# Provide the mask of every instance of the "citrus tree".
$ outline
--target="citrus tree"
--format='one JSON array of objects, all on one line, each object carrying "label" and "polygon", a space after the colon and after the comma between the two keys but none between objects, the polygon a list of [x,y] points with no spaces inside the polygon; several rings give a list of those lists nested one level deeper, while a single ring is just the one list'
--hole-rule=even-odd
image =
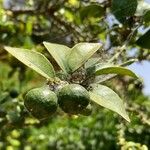
[{"label": "citrus tree", "polygon": [[[150,17],[149,4],[143,1],[132,0],[132,2],[128,0],[96,1],[80,1],[76,0],[60,1],[36,1],[32,0],[28,1],[15,0],[17,1],[1,0],[0,17],[0,37],[1,41],[0,46],[0,105],[0,124],[1,128],[0,139],[0,148],[5,149],[73,149],[109,149],[113,147],[117,149],[117,143],[124,149],[134,148],[139,149],[147,149],[149,142],[149,103],[148,98],[144,96],[141,91],[142,87],[142,80],[131,70],[127,66],[137,61],[149,60],[149,40],[150,34],[149,25]],[[127,121],[122,120],[117,114],[118,114]],[[37,145],[38,140],[43,144]],[[144,139],[138,138],[138,134]],[[29,68],[35,71],[33,73]]]}]

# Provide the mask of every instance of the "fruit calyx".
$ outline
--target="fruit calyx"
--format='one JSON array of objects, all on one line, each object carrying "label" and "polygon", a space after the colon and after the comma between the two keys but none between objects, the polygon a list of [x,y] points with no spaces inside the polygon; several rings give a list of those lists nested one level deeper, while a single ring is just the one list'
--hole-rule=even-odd
[{"label": "fruit calyx", "polygon": [[55,91],[53,92],[57,91],[62,88],[66,85],[68,85],[68,82],[67,81],[63,81],[56,77],[55,78],[51,79],[53,78],[47,80],[47,85],[48,85],[50,90]]}]

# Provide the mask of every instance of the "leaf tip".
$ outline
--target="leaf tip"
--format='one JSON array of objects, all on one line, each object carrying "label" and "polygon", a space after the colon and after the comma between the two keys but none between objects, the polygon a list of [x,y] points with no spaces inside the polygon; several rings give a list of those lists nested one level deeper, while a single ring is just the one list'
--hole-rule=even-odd
[{"label": "leaf tip", "polygon": [[130,117],[127,121],[130,123],[131,123]]},{"label": "leaf tip", "polygon": [[101,43],[97,43],[97,47],[99,48],[103,46],[103,44]]},{"label": "leaf tip", "polygon": [[47,43],[46,41],[43,41],[43,42],[44,47]]},{"label": "leaf tip", "polygon": [[6,50],[10,48],[9,46],[4,46],[3,48]]},{"label": "leaf tip", "polygon": [[131,121],[128,115],[125,117],[123,117],[129,124]]}]

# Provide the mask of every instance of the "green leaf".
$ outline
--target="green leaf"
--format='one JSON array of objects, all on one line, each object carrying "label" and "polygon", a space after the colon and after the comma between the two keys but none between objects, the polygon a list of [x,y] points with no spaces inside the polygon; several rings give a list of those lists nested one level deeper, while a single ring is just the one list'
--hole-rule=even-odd
[{"label": "green leaf", "polygon": [[137,45],[138,45],[143,48],[150,49],[150,29],[136,41]]},{"label": "green leaf", "polygon": [[112,12],[118,20],[122,23],[126,21],[126,17],[128,17],[133,16],[136,11],[137,5],[137,0],[112,0],[112,5],[111,10]]},{"label": "green leaf", "polygon": [[113,78],[117,76],[116,74],[110,74],[106,75],[96,76],[93,82],[94,83],[95,83],[99,84],[100,82],[100,84]]},{"label": "green leaf", "polygon": [[47,78],[53,77],[55,76],[55,72],[53,67],[46,57],[40,53],[35,51],[27,50],[28,49],[17,48],[9,47],[5,46],[4,48],[11,54],[23,63],[40,74],[44,77]]},{"label": "green leaf", "polygon": [[143,19],[146,23],[150,23],[150,10],[148,10],[144,15]]},{"label": "green leaf", "polygon": [[135,78],[138,78],[136,74],[130,70],[126,68],[118,66],[116,66],[107,64],[105,65],[96,66],[95,70],[95,74],[97,75],[110,74],[127,75]]},{"label": "green leaf", "polygon": [[93,4],[88,6],[82,7],[82,9],[80,11],[80,16],[81,20],[82,20],[89,17],[96,17],[94,18],[98,17],[102,17],[104,15],[105,11],[104,7],[101,6],[96,4]]},{"label": "green leaf", "polygon": [[138,59],[131,59],[119,65],[123,67],[128,66],[132,64],[133,64],[133,63],[138,61]]},{"label": "green leaf", "polygon": [[90,58],[85,64],[85,68],[87,68],[91,67],[95,65],[99,62],[101,58],[100,57],[96,57],[94,58]]},{"label": "green leaf", "polygon": [[90,93],[89,91],[91,100],[98,104],[115,112],[119,114],[120,115],[129,122],[130,122],[130,120],[126,112],[125,107],[121,98],[111,89],[103,85],[97,84],[93,84],[92,86],[93,88],[91,92]]},{"label": "green leaf", "polygon": [[80,44],[76,44],[71,50],[70,56],[69,54],[68,56],[68,60],[67,60],[70,71],[73,72],[84,64],[98,49],[102,47],[102,44],[98,43],[78,43]]},{"label": "green leaf", "polygon": [[67,59],[66,58],[69,53],[70,53],[71,50],[72,49],[64,45],[51,43],[47,42],[43,42],[44,46],[46,47],[48,51],[55,60],[60,67],[64,72],[68,72],[69,71],[67,63]]}]

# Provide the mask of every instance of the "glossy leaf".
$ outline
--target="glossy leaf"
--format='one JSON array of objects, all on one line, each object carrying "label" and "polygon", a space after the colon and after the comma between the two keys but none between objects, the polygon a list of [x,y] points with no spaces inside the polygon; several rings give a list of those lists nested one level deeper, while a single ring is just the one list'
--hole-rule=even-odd
[{"label": "glossy leaf", "polygon": [[112,6],[111,8],[112,12],[119,21],[123,23],[124,22],[126,21],[126,17],[133,16],[136,11],[137,5],[137,0],[112,0]]},{"label": "glossy leaf", "polygon": [[80,44],[76,44],[71,50],[70,56],[69,54],[68,56],[68,60],[67,60],[70,71],[71,72],[75,71],[77,69],[83,65],[98,49],[102,47],[102,44],[98,43],[78,43]]},{"label": "glossy leaf", "polygon": [[130,70],[126,68],[118,66],[110,65],[102,65],[100,66],[96,66],[95,73],[96,75],[111,74],[126,75],[136,78],[138,78],[136,74]]},{"label": "glossy leaf", "polygon": [[67,58],[66,60],[66,58],[69,53],[70,53],[71,50],[72,49],[64,45],[52,43],[47,42],[43,42],[44,46],[46,47],[48,51],[55,60],[60,67],[64,72],[68,72]]},{"label": "glossy leaf", "polygon": [[119,114],[120,115],[129,122],[130,122],[130,120],[127,113],[125,109],[125,107],[121,98],[111,89],[103,85],[97,84],[93,84],[92,86],[92,90],[90,93],[89,91],[91,100],[98,104],[115,112]]},{"label": "glossy leaf", "polygon": [[5,50],[6,50],[15,57],[23,63],[40,74],[44,77],[47,78],[53,77],[55,76],[55,72],[52,65],[51,64],[45,56],[38,52],[25,49],[19,48],[7,47],[6,45]]},{"label": "glossy leaf", "polygon": [[136,41],[137,45],[141,46],[139,47],[150,49],[150,29]]}]

